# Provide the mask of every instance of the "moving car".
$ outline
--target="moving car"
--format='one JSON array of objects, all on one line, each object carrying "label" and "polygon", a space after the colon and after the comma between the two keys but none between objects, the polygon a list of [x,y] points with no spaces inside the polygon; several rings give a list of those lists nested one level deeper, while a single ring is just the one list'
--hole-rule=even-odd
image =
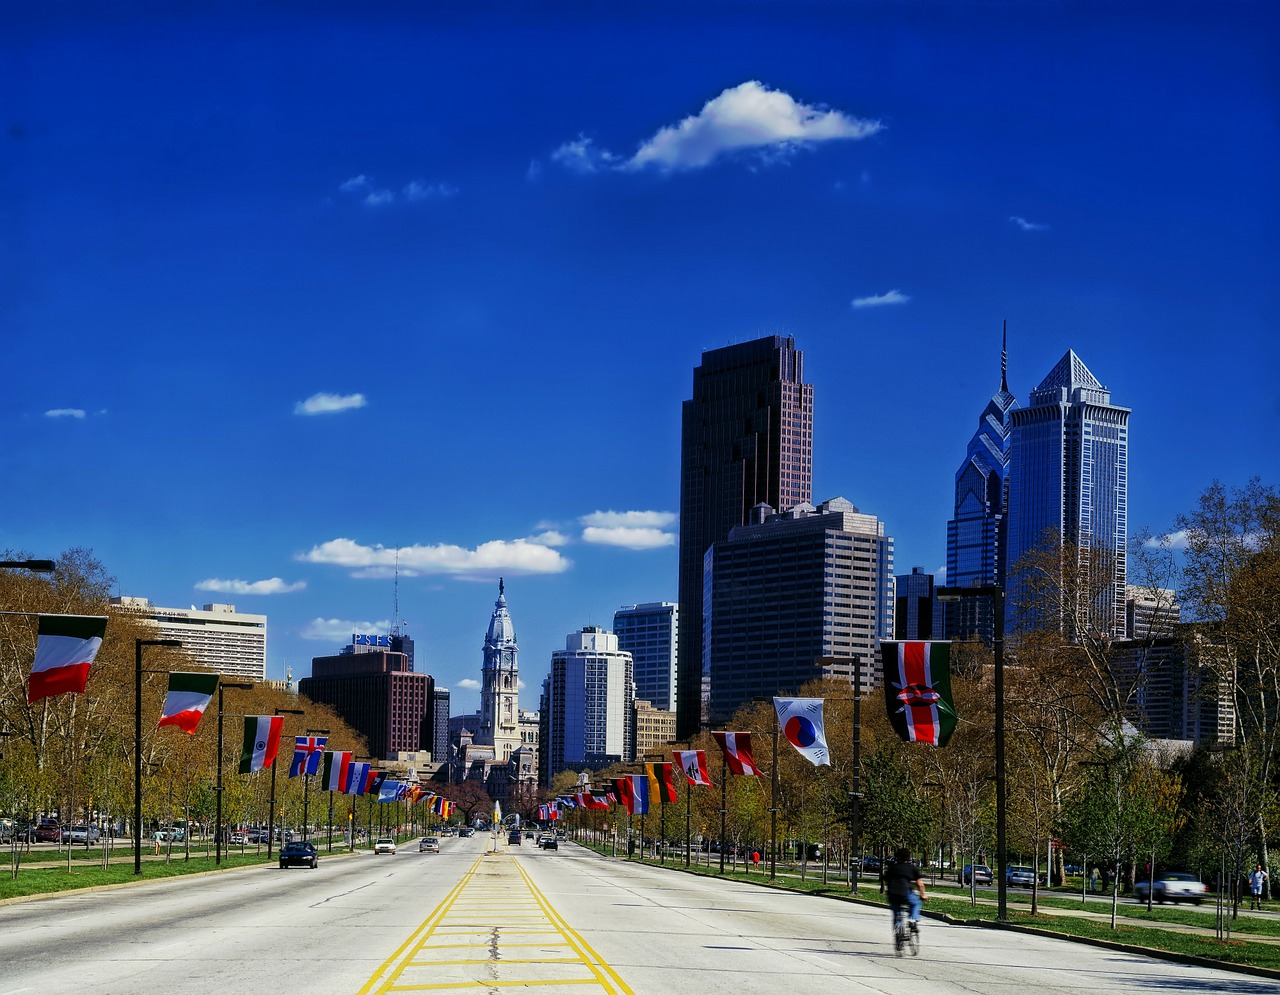
[{"label": "moving car", "polygon": [[974,883],[984,885],[990,885],[993,881],[993,874],[989,866],[983,865],[975,865],[965,864],[962,870],[960,880],[962,884]]},{"label": "moving car", "polygon": [[396,854],[396,845],[393,839],[385,837],[377,839],[374,844],[373,853],[378,854],[387,853],[392,854]]},{"label": "moving car", "polygon": [[558,850],[558,844],[554,834],[546,833],[539,839],[538,844],[543,850]]},{"label": "moving car", "polygon": [[439,839],[435,837],[425,837],[420,841],[419,848],[419,852],[429,852],[440,853],[440,848]]},{"label": "moving car", "polygon": [[508,835],[508,843],[511,845],[520,845],[522,841],[522,833],[518,830],[512,830]]},{"label": "moving car", "polygon": [[1025,866],[1010,866],[1006,868],[1006,885],[1015,886],[1032,887],[1035,882],[1035,872],[1031,867]]},{"label": "moving car", "polygon": [[308,841],[292,841],[285,844],[279,852],[279,867],[283,869],[295,865],[310,867],[314,869],[318,866],[318,853],[314,845]]},{"label": "moving car", "polygon": [[[1207,886],[1191,874],[1182,872],[1156,871],[1152,898],[1156,903],[1186,901],[1197,905],[1202,902],[1207,892]],[[1133,890],[1133,897],[1142,903],[1147,901],[1150,884],[1148,880],[1142,879],[1135,883]]]},{"label": "moving car", "polygon": [[464,838],[471,838],[474,834],[474,829],[470,827],[461,827],[458,832],[459,837]]}]

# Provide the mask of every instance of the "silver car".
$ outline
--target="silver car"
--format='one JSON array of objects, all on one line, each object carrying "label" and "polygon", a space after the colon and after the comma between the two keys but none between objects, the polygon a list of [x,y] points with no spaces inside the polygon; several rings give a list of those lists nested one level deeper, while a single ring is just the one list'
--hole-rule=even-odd
[{"label": "silver car", "polygon": [[[1158,903],[1186,901],[1198,905],[1203,901],[1208,887],[1191,874],[1180,872],[1157,872],[1151,899]],[[1147,902],[1149,883],[1145,878],[1134,883],[1133,896],[1137,901]]]},{"label": "silver car", "polygon": [[1032,887],[1035,882],[1035,872],[1031,867],[1025,866],[1009,866],[1006,870],[1006,885],[1013,886]]}]

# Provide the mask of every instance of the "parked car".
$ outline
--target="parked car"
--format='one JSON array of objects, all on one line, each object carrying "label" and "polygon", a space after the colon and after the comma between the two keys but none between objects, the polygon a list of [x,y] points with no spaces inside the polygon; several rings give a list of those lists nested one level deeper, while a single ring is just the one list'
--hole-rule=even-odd
[{"label": "parked car", "polygon": [[318,852],[315,846],[309,841],[293,841],[285,844],[279,852],[279,867],[283,869],[295,865],[309,867],[313,869],[318,866]]},{"label": "parked car", "polygon": [[419,852],[428,852],[439,853],[441,848],[438,837],[425,837],[420,840],[419,848]]},{"label": "parked car", "polygon": [[396,845],[393,839],[387,837],[377,838],[374,844],[373,853],[378,854],[386,853],[391,854],[396,854]]},{"label": "parked car", "polygon": [[508,835],[508,843],[511,845],[520,845],[522,841],[522,833],[518,830],[511,830]]},{"label": "parked car", "polygon": [[43,820],[34,827],[31,835],[35,842],[60,842],[62,834],[62,828],[56,820]]},{"label": "parked car", "polygon": [[993,874],[989,866],[983,865],[976,865],[966,864],[961,871],[960,881],[963,885],[973,883],[990,886],[993,882]]},{"label": "parked car", "polygon": [[75,825],[65,827],[62,834],[62,841],[70,843],[91,844],[100,842],[101,832],[96,825]]},{"label": "parked car", "polygon": [[1006,868],[1005,876],[1007,885],[1012,886],[1032,887],[1035,882],[1035,872],[1031,867],[1014,865]]},{"label": "parked car", "polygon": [[[1191,874],[1182,872],[1163,872],[1157,871],[1151,898],[1157,903],[1186,901],[1198,905],[1203,901],[1208,887]],[[1140,902],[1147,902],[1149,883],[1145,877],[1134,884],[1133,897]]]}]

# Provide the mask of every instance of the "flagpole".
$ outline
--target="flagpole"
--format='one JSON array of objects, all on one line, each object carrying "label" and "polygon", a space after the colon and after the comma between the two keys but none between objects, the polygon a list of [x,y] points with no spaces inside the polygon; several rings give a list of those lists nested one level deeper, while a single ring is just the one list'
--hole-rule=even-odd
[{"label": "flagpole", "polygon": [[[690,866],[691,854],[691,801],[692,795],[691,786],[686,773],[685,795],[686,793],[686,841],[685,864],[686,869]],[[689,745],[692,747],[692,740]]]},{"label": "flagpole", "polygon": [[773,765],[771,783],[771,804],[770,808],[771,822],[770,861],[770,880],[776,880],[777,824],[778,760],[778,751],[779,729],[777,708],[776,703],[773,710],[773,732],[772,739],[773,755],[772,759]]},{"label": "flagpole", "polygon": [[860,804],[861,800],[860,779],[860,711],[862,658],[859,654],[854,657],[854,672],[853,759],[850,818],[851,840],[851,891],[854,895],[858,894],[861,865],[860,844]]},{"label": "flagpole", "polygon": [[[311,775],[309,771],[312,753],[309,742],[307,755],[303,767],[304,789],[304,813],[303,840],[309,840],[309,782]],[[322,734],[327,737],[331,731],[327,729],[306,729],[305,734],[309,736]],[[320,750],[320,759],[323,760],[323,750]]]},{"label": "flagpole", "polygon": [[224,703],[223,693],[225,689],[252,689],[252,683],[225,683],[220,676],[218,687],[218,729],[216,781],[215,850],[215,866],[220,866],[222,854],[223,775],[223,749]]},{"label": "flagpole", "polygon": [[149,640],[145,639],[135,639],[135,745],[134,847],[134,875],[141,875],[142,807],[142,688],[143,671],[142,664],[144,646],[181,647],[181,641],[172,639]]},{"label": "flagpole", "polygon": [[[277,747],[277,755],[271,765],[271,783],[269,803],[268,854],[268,860],[271,860],[273,854],[275,819],[277,770],[278,752]],[[273,716],[280,716],[285,714],[304,715],[305,711],[294,709],[286,709],[276,708],[273,712]],[[283,728],[280,735],[283,736]]]},{"label": "flagpole", "polygon": [[727,808],[727,748],[722,748],[722,770],[721,774],[722,784],[722,796],[720,812],[719,866],[719,873],[723,875],[725,868],[725,843]]}]

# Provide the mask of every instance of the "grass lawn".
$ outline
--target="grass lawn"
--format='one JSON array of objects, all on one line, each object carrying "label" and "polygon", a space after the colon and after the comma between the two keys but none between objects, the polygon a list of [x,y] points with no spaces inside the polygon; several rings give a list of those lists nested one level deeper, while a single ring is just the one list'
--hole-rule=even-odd
[{"label": "grass lawn", "polygon": [[[190,861],[185,861],[175,852],[172,862],[166,863],[153,857],[142,862],[142,875],[135,875],[131,854],[124,861],[114,862],[106,870],[101,867],[99,854],[94,865],[75,866],[69,874],[65,865],[66,855],[63,851],[60,866],[22,867],[16,879],[8,871],[7,865],[0,865],[0,899],[57,893],[110,884],[116,884],[138,880],[154,880],[218,869],[213,858],[193,853]],[[269,861],[264,850],[261,854],[224,855],[221,868],[229,868],[274,863],[277,858],[273,856]]]}]

